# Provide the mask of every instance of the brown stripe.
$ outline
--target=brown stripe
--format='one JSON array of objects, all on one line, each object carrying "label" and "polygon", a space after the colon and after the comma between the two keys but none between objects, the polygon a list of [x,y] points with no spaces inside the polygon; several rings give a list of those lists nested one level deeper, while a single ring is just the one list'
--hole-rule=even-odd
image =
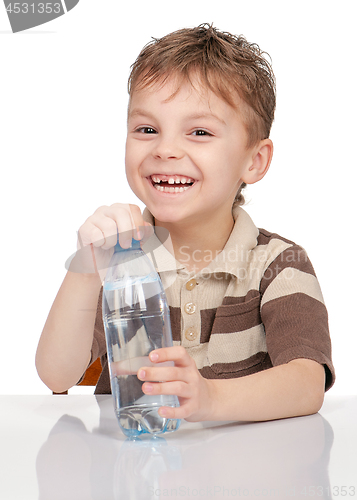
[{"label": "brown stripe", "polygon": [[298,246],[288,248],[279,254],[277,258],[268,266],[260,282],[260,292],[262,296],[269,285],[276,277],[280,272],[289,267],[298,269],[309,274],[315,275],[313,267],[304,249]]},{"label": "brown stripe", "polygon": [[247,302],[241,302],[240,298],[236,298],[238,299],[237,303],[234,303],[234,297],[229,298],[230,305],[223,305],[218,308],[216,314],[212,329],[212,334],[221,333],[225,333],[240,332],[261,324],[260,309],[260,296],[258,292],[255,292],[259,295],[254,294],[255,296]]},{"label": "brown stripe", "polygon": [[199,370],[202,376],[208,379],[220,378],[222,379],[237,378],[258,372],[273,367],[268,353],[264,352],[259,352],[249,358],[239,362],[231,363],[217,363],[210,366],[206,366]]},{"label": "brown stripe", "polygon": [[[257,290],[250,290],[246,296],[242,297],[225,297],[222,304],[219,308],[205,309],[201,310],[201,331],[200,342],[203,343],[208,342],[212,333],[228,333],[245,330],[261,323],[257,316],[260,318],[259,305],[251,302],[251,300],[261,296]],[[243,327],[236,330],[235,326],[231,325],[228,330],[224,329],[227,322],[225,319],[217,319],[229,316],[236,315],[236,308],[231,308],[228,306],[236,306],[242,304],[237,313],[241,315],[250,312],[250,315],[246,315],[239,320],[238,324]],[[232,320],[227,321],[231,324]],[[233,317],[233,322],[236,320]],[[214,327],[215,320],[217,321]]]},{"label": "brown stripe", "polygon": [[201,310],[200,314],[201,316],[201,330],[200,343],[204,343],[209,341],[211,334],[216,314],[217,308],[212,308],[214,309],[205,309]]},{"label": "brown stripe", "polygon": [[101,287],[97,305],[97,309],[94,328],[94,334],[92,348],[92,358],[91,362],[94,362],[98,357],[102,357],[106,352],[106,342],[105,337],[104,326],[102,316],[102,303],[103,287]]},{"label": "brown stripe", "polygon": [[257,240],[257,244],[260,245],[266,245],[273,239],[277,239],[289,244],[294,245],[296,244],[294,242],[282,237],[279,235],[275,233],[271,233],[269,232],[264,229],[259,228],[259,234]]},{"label": "brown stripe", "polygon": [[328,356],[330,353],[330,342],[327,323],[327,312],[325,307],[321,302],[301,293],[297,293],[292,295],[281,297],[268,302],[262,308],[261,314],[265,327],[266,332],[267,346],[271,355],[273,363],[280,353],[286,349],[303,343],[314,348],[318,348],[322,346]]},{"label": "brown stripe", "polygon": [[111,392],[110,381],[108,365],[107,356],[101,358],[101,363],[103,368],[99,380],[98,380],[94,394],[110,394]]},{"label": "brown stripe", "polygon": [[297,293],[269,301],[262,307],[261,316],[265,327],[267,348],[274,366],[285,363],[295,358],[307,357],[321,363],[326,364],[325,368],[327,372],[326,390],[331,386],[335,378],[334,371],[331,361],[331,344],[328,327],[328,320],[326,308],[320,301],[301,293]]},{"label": "brown stripe", "polygon": [[222,304],[223,305],[230,305],[235,304],[244,303],[248,302],[255,297],[260,295],[258,291],[253,289],[254,290],[249,290],[247,294],[244,296],[237,297],[233,296],[228,296],[224,297]]},{"label": "brown stripe", "polygon": [[179,307],[173,307],[169,306],[172,335],[173,341],[181,341],[181,312]]}]

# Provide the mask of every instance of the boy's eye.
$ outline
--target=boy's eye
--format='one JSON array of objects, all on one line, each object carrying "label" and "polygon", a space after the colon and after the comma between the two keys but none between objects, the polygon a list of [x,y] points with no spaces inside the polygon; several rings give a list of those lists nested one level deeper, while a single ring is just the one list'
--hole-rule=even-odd
[{"label": "boy's eye", "polygon": [[156,132],[156,130],[151,127],[141,127],[137,129],[136,130],[136,131],[144,134],[155,134]]},{"label": "boy's eye", "polygon": [[205,130],[201,129],[197,129],[192,132],[192,135],[199,136],[211,136],[211,134]]}]

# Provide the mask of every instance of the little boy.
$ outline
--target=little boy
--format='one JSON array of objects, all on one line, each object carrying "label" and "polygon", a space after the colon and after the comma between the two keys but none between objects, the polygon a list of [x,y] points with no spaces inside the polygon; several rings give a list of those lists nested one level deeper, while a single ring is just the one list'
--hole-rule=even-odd
[{"label": "little boy", "polygon": [[128,127],[125,159],[127,179],[132,190],[147,207],[143,214],[137,206],[121,204],[100,207],[79,229],[80,246],[89,249],[89,261],[81,266],[94,266],[94,272],[68,272],[54,302],[39,342],[36,363],[40,377],[54,392],[62,392],[77,383],[90,363],[100,356],[104,368],[95,393],[110,393],[110,389],[100,303],[102,258],[115,244],[118,230],[121,245],[128,248],[132,236],[141,240],[147,226],[161,227],[169,231],[174,259],[165,259],[165,267],[158,262],[158,270],[164,282],[170,309],[174,346],[154,351],[149,355],[152,362],[174,361],[174,367],[142,367],[137,374],[145,394],[176,394],[180,401],[180,408],[161,407],[160,414],[168,418],[183,418],[190,421],[213,420],[265,420],[310,414],[318,411],[323,403],[324,393],[334,382],[327,314],[318,282],[311,264],[302,248],[279,236],[257,228],[240,205],[244,202],[241,188],[261,180],[269,169],[274,147],[269,137],[275,109],[275,82],[272,70],[258,46],[207,25],[180,30],[147,44],[133,65],[129,81]]}]

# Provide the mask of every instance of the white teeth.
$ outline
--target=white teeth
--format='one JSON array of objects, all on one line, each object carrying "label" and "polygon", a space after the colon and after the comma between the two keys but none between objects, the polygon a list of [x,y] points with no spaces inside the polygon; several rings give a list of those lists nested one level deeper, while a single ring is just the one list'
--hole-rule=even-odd
[{"label": "white teeth", "polygon": [[[176,175],[171,177],[165,176],[167,175],[160,174],[160,177],[152,174],[151,178],[154,188],[161,192],[173,194],[181,193],[189,189],[195,182],[193,179],[185,176]],[[190,185],[184,185],[188,183]]]},{"label": "white teeth", "polygon": [[180,176],[170,177],[164,180],[156,176],[151,176],[152,181],[156,184],[160,184],[162,182],[166,182],[171,185],[175,184],[179,184],[194,183],[194,179],[183,176]]},{"label": "white teeth", "polygon": [[162,192],[171,193],[182,193],[182,192],[187,190],[191,186],[186,186],[176,187],[178,186],[173,187],[169,186],[171,187],[165,186],[165,187],[161,185],[155,184],[154,187],[158,190]]}]

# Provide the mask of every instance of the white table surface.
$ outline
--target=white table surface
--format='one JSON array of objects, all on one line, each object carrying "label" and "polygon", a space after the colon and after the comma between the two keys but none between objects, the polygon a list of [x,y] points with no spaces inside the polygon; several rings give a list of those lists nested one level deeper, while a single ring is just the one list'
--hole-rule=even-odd
[{"label": "white table surface", "polygon": [[113,409],[111,396],[0,396],[0,500],[119,500],[230,498],[278,499],[315,498],[332,499],[357,497],[357,396],[344,397],[330,396],[327,392],[324,405],[319,413],[311,416],[259,423],[222,423],[210,422],[191,424],[183,421],[179,430],[155,439],[148,436],[134,442],[126,439],[119,429]]}]

